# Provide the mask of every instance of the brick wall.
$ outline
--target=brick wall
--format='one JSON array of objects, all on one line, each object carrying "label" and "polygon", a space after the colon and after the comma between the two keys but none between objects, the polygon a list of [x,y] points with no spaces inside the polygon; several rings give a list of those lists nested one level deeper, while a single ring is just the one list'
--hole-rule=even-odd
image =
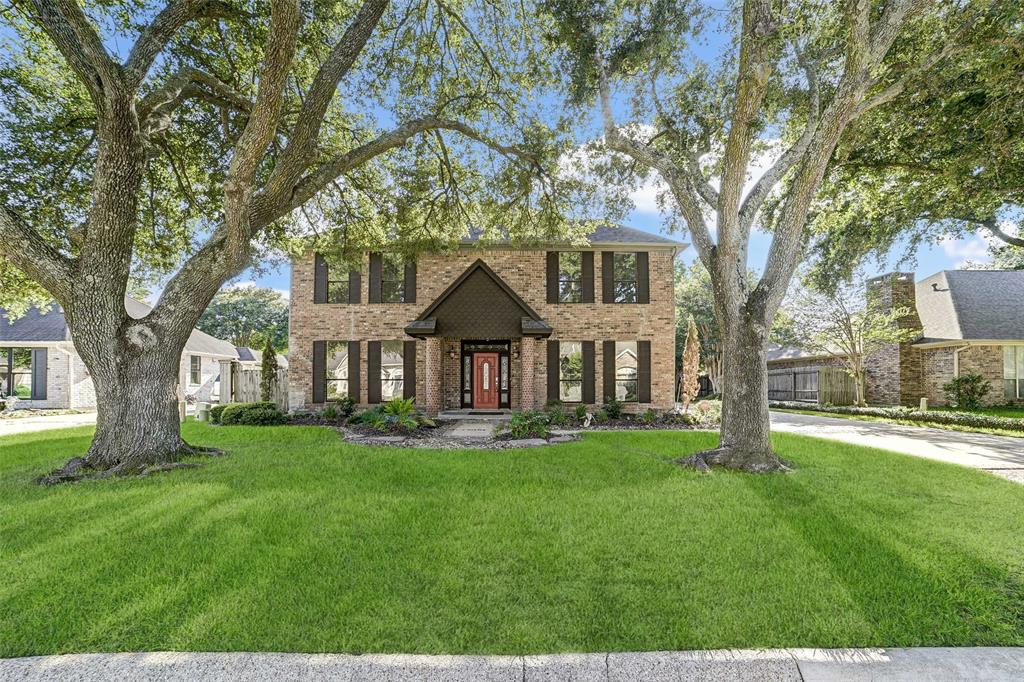
[{"label": "brick wall", "polygon": [[[916,405],[923,394],[921,356],[911,343],[893,344],[870,355],[865,360],[865,397],[870,404],[897,404]],[[916,288],[913,273],[897,273],[886,274],[872,279],[866,283],[868,298],[885,308],[908,307],[911,313],[898,320],[899,328],[922,330],[922,325],[916,309]]]},{"label": "brick wall", "polygon": [[[485,249],[469,248],[446,254],[425,254],[418,259],[416,303],[368,304],[368,256],[363,254],[360,304],[313,304],[313,257],[312,252],[292,263],[289,359],[289,400],[293,408],[312,404],[311,356],[313,340],[360,341],[360,404],[367,403],[366,342],[370,340],[408,340],[403,328],[431,303],[479,257],[555,330],[552,339],[597,341],[595,368],[597,400],[602,400],[600,340],[651,340],[652,405],[665,409],[673,405],[675,324],[673,259],[671,250],[649,250],[650,304],[546,304],[545,250]],[[523,339],[512,352],[512,403],[514,408],[541,406],[546,400],[546,356],[542,340]],[[440,390],[445,407],[458,406],[459,346],[457,339],[444,339],[442,346],[442,386],[432,386],[430,390]],[[417,342],[417,394],[424,405],[427,387],[424,369],[425,343]],[[601,300],[601,261],[599,250],[595,249],[595,299]],[[456,359],[447,356],[454,344]]]}]

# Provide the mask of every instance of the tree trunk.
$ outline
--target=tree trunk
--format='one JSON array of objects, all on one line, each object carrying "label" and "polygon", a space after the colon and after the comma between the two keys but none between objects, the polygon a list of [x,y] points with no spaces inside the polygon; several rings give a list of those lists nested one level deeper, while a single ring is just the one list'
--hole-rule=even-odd
[{"label": "tree trunk", "polygon": [[722,397],[723,405],[719,448],[695,455],[686,462],[700,467],[715,465],[757,473],[784,471],[787,467],[774,452],[771,444],[767,386],[766,344],[767,328],[764,324],[760,328],[748,318],[744,317],[723,327],[723,378]]},{"label": "tree trunk", "polygon": [[181,438],[178,408],[178,390],[181,354],[188,336],[187,330],[163,329],[160,335],[144,320],[135,320],[126,315],[119,320],[103,319],[104,323],[85,329],[73,323],[69,326],[76,348],[90,372],[96,394],[97,426],[85,462],[90,469],[120,474],[135,473],[155,464],[166,464],[197,452]]},{"label": "tree trunk", "polygon": [[113,373],[103,372],[93,374],[97,405],[97,422],[95,434],[86,458],[90,468],[128,473],[140,470],[150,465],[172,462],[193,451],[181,438],[177,399],[178,363],[154,362],[151,358],[125,359]]}]

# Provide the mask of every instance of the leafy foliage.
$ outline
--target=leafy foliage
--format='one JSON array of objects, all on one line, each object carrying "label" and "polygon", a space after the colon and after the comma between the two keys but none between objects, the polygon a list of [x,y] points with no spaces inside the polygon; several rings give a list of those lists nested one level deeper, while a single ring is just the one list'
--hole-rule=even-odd
[{"label": "leafy foliage", "polygon": [[435,427],[434,421],[417,411],[415,404],[415,398],[404,399],[396,396],[386,403],[378,410],[371,413],[366,422],[378,430],[384,432],[397,431],[412,432],[421,427]]},{"label": "leafy foliage", "polygon": [[215,337],[230,340],[233,345],[254,348],[258,348],[270,341],[278,349],[286,348],[288,341],[288,303],[279,292],[269,288],[249,287],[230,287],[217,293],[196,324],[197,328]]},{"label": "leafy foliage", "polygon": [[602,407],[602,411],[606,414],[609,419],[616,420],[622,416],[624,406],[623,402],[613,396],[608,398]]},{"label": "leafy foliage", "polygon": [[526,410],[513,413],[508,426],[511,437],[515,439],[536,438],[547,438],[550,432],[548,415],[542,412],[533,410]]},{"label": "leafy foliage", "polygon": [[285,416],[273,402],[255,402],[253,403],[233,403],[226,405],[220,413],[219,423],[223,425],[275,425],[284,423],[286,420]]},{"label": "leafy foliage", "polygon": [[942,388],[948,402],[957,409],[973,410],[981,407],[983,399],[990,393],[992,388],[991,383],[978,373],[967,373],[959,376],[944,384]]},{"label": "leafy foliage", "polygon": [[268,336],[262,352],[260,386],[261,400],[268,402],[272,400],[274,391],[277,386],[278,379],[277,374],[279,368],[276,351],[270,338]]},{"label": "leafy foliage", "polygon": [[228,406],[228,404],[219,403],[211,406],[210,413],[210,422],[213,424],[220,424],[223,412]]}]

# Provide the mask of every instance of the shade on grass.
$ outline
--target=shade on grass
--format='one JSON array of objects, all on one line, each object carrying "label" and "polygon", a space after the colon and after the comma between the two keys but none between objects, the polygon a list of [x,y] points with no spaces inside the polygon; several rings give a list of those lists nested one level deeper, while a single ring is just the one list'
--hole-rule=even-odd
[{"label": "shade on grass", "polygon": [[333,431],[312,427],[212,427],[188,424],[185,437],[232,453],[202,466],[137,480],[94,482],[48,489],[33,486],[31,479],[87,447],[88,428],[0,438],[0,656],[80,651],[215,650],[528,653],[533,652],[805,646],[1024,645],[1024,486],[952,465],[782,434],[776,445],[798,468],[788,475],[698,474],[667,463],[670,458],[713,445],[714,434],[656,432],[598,433],[578,443],[520,451],[444,451],[368,448],[343,444]]}]

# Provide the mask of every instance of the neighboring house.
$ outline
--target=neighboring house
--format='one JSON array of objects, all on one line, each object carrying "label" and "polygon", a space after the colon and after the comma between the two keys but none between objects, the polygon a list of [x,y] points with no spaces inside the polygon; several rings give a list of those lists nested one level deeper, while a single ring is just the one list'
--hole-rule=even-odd
[{"label": "neighboring house", "polygon": [[[249,369],[259,369],[262,364],[262,351],[254,348],[234,346],[238,361],[242,368]],[[277,353],[278,368],[287,368],[288,364],[287,357]]]},{"label": "neighboring house", "polygon": [[[898,321],[901,327],[919,330],[919,336],[911,342],[892,345],[867,357],[865,394],[868,403],[917,405],[923,396],[933,405],[945,405],[946,401],[942,386],[955,377],[970,373],[978,374],[991,383],[993,389],[984,401],[988,404],[1024,403],[1024,271],[960,270],[939,272],[915,284],[913,273],[889,273],[867,281],[868,295],[874,297],[886,308],[907,307],[911,313]],[[838,365],[840,360],[792,348],[772,348],[768,355],[768,371]]]},{"label": "neighboring house", "polygon": [[538,408],[553,399],[568,404],[600,405],[610,395],[627,401],[627,409],[668,408],[674,404],[674,259],[685,245],[637,229],[605,227],[591,234],[588,246],[552,245],[527,249],[501,244],[482,246],[473,238],[465,239],[456,251],[422,254],[415,262],[396,264],[380,254],[363,254],[360,269],[349,272],[347,265],[333,266],[312,251],[294,260],[292,268],[289,357],[289,403],[294,408],[318,406],[348,394],[362,405],[378,404],[396,396],[415,397],[419,407],[431,414],[459,408],[483,410]]},{"label": "neighboring house", "polygon": [[[61,308],[54,303],[46,313],[33,307],[23,316],[11,321],[0,308],[0,396],[13,394],[21,398],[17,406],[21,408],[70,409],[95,409],[95,394],[89,371],[76,351]],[[183,391],[199,400],[208,401],[214,397],[220,372],[220,361],[237,359],[237,353],[231,344],[194,329],[181,356],[180,380]],[[151,308],[141,302],[126,298],[125,304],[128,315],[137,319],[145,316]]]}]

